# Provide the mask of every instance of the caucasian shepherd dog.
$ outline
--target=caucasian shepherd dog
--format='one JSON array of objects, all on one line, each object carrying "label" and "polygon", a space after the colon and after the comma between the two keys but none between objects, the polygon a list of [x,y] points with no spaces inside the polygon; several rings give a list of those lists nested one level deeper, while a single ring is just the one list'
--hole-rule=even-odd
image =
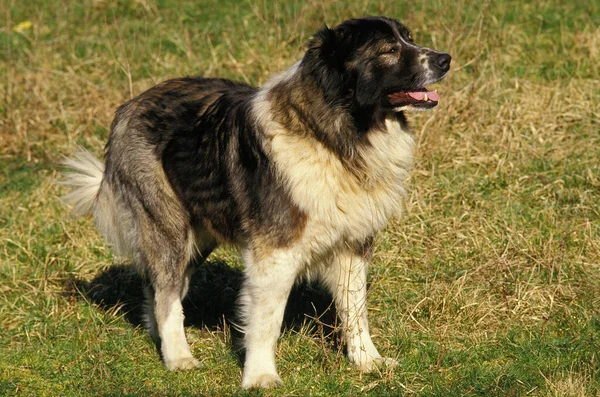
[{"label": "caucasian shepherd dog", "polygon": [[77,214],[92,213],[97,226],[118,254],[130,255],[147,282],[148,330],[159,345],[165,365],[171,370],[190,369],[199,366],[186,341],[182,305],[192,273],[220,243],[238,246],[245,264],[245,280],[239,297],[245,350],[242,386],[246,388],[275,386],[281,382],[275,366],[275,351],[288,295],[297,279],[319,279],[334,295],[349,359],[366,372],[381,364],[395,364],[393,359],[382,358],[370,338],[366,304],[366,274],[371,255],[373,237],[399,209],[411,163],[414,139],[408,127],[404,111],[431,109],[438,104],[438,94],[424,87],[443,78],[450,69],[450,55],[416,45],[407,27],[383,16],[349,20],[332,29],[324,28],[312,37],[303,59],[259,88],[222,79],[184,78],[165,81],[119,107],[111,127],[104,165],[85,152],[66,162],[72,170],[65,183],[77,188],[67,196]]}]

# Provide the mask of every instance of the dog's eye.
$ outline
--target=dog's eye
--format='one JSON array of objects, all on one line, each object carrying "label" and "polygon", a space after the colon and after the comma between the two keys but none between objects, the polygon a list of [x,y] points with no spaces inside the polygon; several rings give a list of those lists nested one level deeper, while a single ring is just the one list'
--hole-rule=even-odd
[{"label": "dog's eye", "polygon": [[414,40],[411,34],[409,32],[407,35],[407,40],[412,43],[413,41],[414,43]]},{"label": "dog's eye", "polygon": [[398,48],[396,47],[392,47],[390,48],[383,53],[384,54],[396,54],[398,52]]}]

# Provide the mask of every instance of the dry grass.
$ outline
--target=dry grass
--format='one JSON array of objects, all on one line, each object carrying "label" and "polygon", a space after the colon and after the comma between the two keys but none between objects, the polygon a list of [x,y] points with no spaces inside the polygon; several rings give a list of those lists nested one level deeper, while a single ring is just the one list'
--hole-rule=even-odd
[{"label": "dry grass", "polygon": [[[453,54],[453,72],[438,88],[442,102],[434,112],[410,116],[420,145],[405,214],[379,237],[370,290],[374,337],[384,353],[400,358],[401,369],[372,376],[358,375],[345,361],[330,335],[328,314],[304,325],[295,318],[280,342],[278,361],[287,386],[272,395],[509,395],[586,396],[599,394],[600,308],[600,72],[600,11],[595,4],[564,4],[560,1],[456,3],[434,0],[426,3],[255,1],[241,3],[91,0],[81,3],[41,0],[36,8],[5,0],[0,32],[0,130],[0,357],[0,394],[52,395],[100,393],[141,395],[238,394],[240,370],[226,318],[232,314],[240,267],[232,252],[221,250],[194,283],[197,301],[189,304],[191,346],[207,367],[193,374],[170,374],[163,371],[147,335],[135,327],[139,310],[139,280],[117,265],[89,220],[72,220],[58,201],[56,161],[80,144],[99,154],[106,140],[113,111],[123,101],[162,80],[183,75],[225,76],[258,85],[299,58],[307,38],[324,22],[332,25],[346,18],[367,14],[384,14],[400,18],[413,28],[417,40]],[[320,292],[301,288],[296,295],[297,314],[320,315],[328,305]],[[31,27],[18,28],[22,21],[31,21]]]}]

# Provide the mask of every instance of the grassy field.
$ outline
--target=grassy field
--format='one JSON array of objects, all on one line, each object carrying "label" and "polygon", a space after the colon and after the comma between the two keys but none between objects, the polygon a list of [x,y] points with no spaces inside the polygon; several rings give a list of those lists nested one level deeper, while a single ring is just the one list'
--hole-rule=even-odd
[{"label": "grassy field", "polygon": [[337,344],[328,298],[320,289],[301,285],[292,296],[277,354],[283,388],[250,394],[270,396],[388,395],[451,396],[600,396],[600,9],[597,2],[549,0],[446,1],[327,1],[136,0],[34,1],[0,0],[0,395],[109,396],[243,395],[237,338],[231,326],[242,269],[233,251],[219,250],[192,281],[191,299],[186,302],[187,331],[192,350],[205,366],[195,372],[169,373],[163,368],[149,336],[140,326],[141,285],[126,263],[117,263],[88,219],[72,219],[57,198],[66,191],[58,187],[61,155],[74,153],[80,144],[99,156],[104,145],[114,109],[130,97],[167,78],[186,75],[221,76],[259,85],[300,58],[307,39],[325,23],[333,25],[349,17],[378,13],[400,19],[413,29],[416,41],[453,54],[453,68],[448,79],[437,86],[442,101],[435,111],[411,116],[419,146],[404,218],[394,221],[379,238],[370,278],[370,313],[374,339],[383,354],[399,359],[398,369],[362,376],[350,365]]}]

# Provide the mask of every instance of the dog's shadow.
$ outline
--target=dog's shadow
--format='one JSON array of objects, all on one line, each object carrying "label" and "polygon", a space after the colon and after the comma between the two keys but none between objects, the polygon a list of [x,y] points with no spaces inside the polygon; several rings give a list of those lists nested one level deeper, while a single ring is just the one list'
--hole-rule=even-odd
[{"label": "dog's shadow", "polygon": [[[231,343],[240,360],[242,354],[240,341],[241,334],[236,331],[236,324],[240,324],[238,314],[238,297],[243,279],[243,272],[217,259],[207,261],[198,267],[191,280],[188,294],[184,302],[185,325],[202,329],[206,328],[213,331],[230,327]],[[65,285],[66,292],[77,299],[85,299],[103,310],[123,314],[124,319],[134,326],[143,326],[144,298],[144,280],[134,272],[132,265],[114,265],[100,273],[90,281],[72,279]],[[337,345],[336,316],[330,293],[320,286],[301,283],[293,288],[288,300],[283,321],[283,329],[289,329],[298,331],[308,324],[304,329],[324,337],[329,344]]]}]

